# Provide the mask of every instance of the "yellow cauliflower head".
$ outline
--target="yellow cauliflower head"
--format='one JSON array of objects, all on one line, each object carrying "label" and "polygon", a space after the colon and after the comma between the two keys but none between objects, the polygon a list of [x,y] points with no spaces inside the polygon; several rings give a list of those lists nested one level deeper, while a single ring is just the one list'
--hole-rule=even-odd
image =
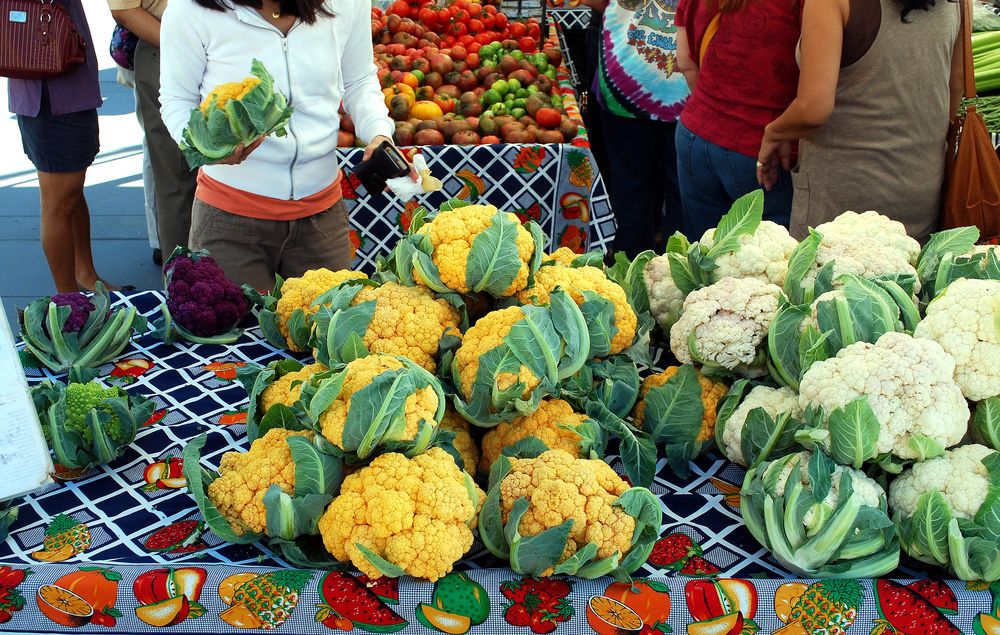
[{"label": "yellow cauliflower head", "polygon": [[545,257],[544,261],[552,261],[565,266],[571,266],[574,260],[580,257],[580,254],[567,247],[561,247]]},{"label": "yellow cauliflower head", "polygon": [[294,495],[295,481],[295,466],[286,440],[291,436],[301,436],[312,437],[312,433],[303,431],[294,432],[276,428],[270,430],[262,437],[254,441],[247,452],[228,452],[223,455],[218,470],[219,475],[208,487],[208,497],[228,521],[234,532],[241,536],[247,531],[263,533],[266,526],[263,498],[269,487],[276,484],[289,495]]},{"label": "yellow cauliflower head", "polygon": [[374,300],[376,304],[375,312],[363,338],[366,346],[371,353],[382,353],[407,357],[430,372],[435,372],[439,342],[449,328],[452,335],[460,336],[459,328],[460,316],[457,310],[445,300],[436,298],[433,292],[425,287],[409,287],[389,282],[377,287],[364,286],[351,303],[355,305]]},{"label": "yellow cauliflower head", "polygon": [[[504,339],[515,324],[524,318],[524,311],[519,307],[514,306],[488,313],[477,321],[465,334],[462,346],[456,351],[455,360],[461,391],[466,397],[471,396],[472,387],[479,369],[479,360],[481,356],[502,344]],[[521,396],[526,398],[531,392],[540,385],[541,381],[530,369],[522,365],[518,375],[511,373],[499,373],[496,377],[497,387],[501,390],[507,389],[520,381],[526,385]]]},{"label": "yellow cauliflower head", "polygon": [[474,474],[480,459],[480,449],[470,431],[470,424],[450,407],[447,407],[438,429],[454,432],[455,436],[453,443],[456,450],[463,460],[465,471]]},{"label": "yellow cauliflower head", "polygon": [[262,413],[266,413],[274,405],[281,404],[291,407],[297,402],[300,396],[302,386],[314,374],[328,370],[323,364],[315,363],[304,366],[301,370],[286,374],[276,379],[261,392],[260,405]]},{"label": "yellow cauliflower head", "polygon": [[214,88],[204,100],[200,103],[200,108],[203,113],[207,112],[211,104],[214,102],[217,108],[223,108],[228,101],[241,99],[262,81],[255,76],[250,76],[240,81],[223,83]]},{"label": "yellow cauliflower head", "polygon": [[[533,459],[511,459],[511,470],[500,484],[500,506],[502,522],[506,525],[515,502],[520,498],[526,498],[530,504],[518,527],[519,533],[524,537],[532,536],[559,525],[569,519],[573,520],[568,540],[560,562],[571,556],[590,542],[598,545],[597,560],[617,554],[625,555],[631,548],[636,521],[621,508],[613,504],[630,486],[602,460],[579,459],[562,450],[553,449]],[[540,575],[552,575],[551,569]]]},{"label": "yellow cauliflower head", "polygon": [[[470,205],[452,210],[441,211],[429,222],[421,227],[415,234],[427,236],[433,249],[431,258],[444,285],[461,294],[470,293],[477,285],[481,289],[489,286],[490,280],[467,280],[467,266],[474,239],[492,225],[498,208],[487,205]],[[506,235],[515,242],[518,256],[521,263],[516,275],[506,288],[493,294],[504,297],[512,296],[527,287],[531,261],[536,248],[534,239],[529,231],[525,229],[515,215],[508,212],[505,217],[514,223],[516,230]],[[419,280],[419,272],[415,270],[413,275]]]},{"label": "yellow cauliflower head", "polygon": [[[406,366],[400,359],[385,354],[375,354],[352,361],[346,365],[344,383],[338,396],[323,412],[319,418],[319,425],[323,435],[329,442],[338,447],[344,449],[343,436],[353,395],[370,384],[378,376],[384,372],[402,369]],[[404,400],[404,424],[401,430],[391,431],[393,441],[411,441],[417,438],[422,420],[436,427],[438,420],[437,412],[441,403],[437,393],[431,385],[417,390]]]},{"label": "yellow cauliflower head", "polygon": [[[729,389],[728,385],[721,381],[715,380],[698,373],[697,380],[700,386],[701,398],[704,409],[700,428],[696,436],[695,441],[704,442],[714,438],[716,422],[716,414],[718,402],[725,397]],[[635,408],[635,423],[638,428],[643,429],[645,414],[645,399],[652,389],[662,387],[683,367],[677,366],[672,366],[657,374],[648,376],[644,379],[640,392],[640,399]]]},{"label": "yellow cauliflower head", "polygon": [[567,291],[578,306],[585,302],[583,291],[593,292],[614,304],[614,325],[617,330],[611,341],[610,355],[619,354],[630,346],[635,337],[637,326],[637,315],[629,303],[625,290],[617,283],[609,279],[601,269],[590,266],[586,266],[574,268],[563,264],[555,264],[540,267],[535,275],[534,286],[519,293],[517,297],[520,302],[541,305],[548,305],[550,293],[558,287]]},{"label": "yellow cauliflower head", "polygon": [[482,453],[479,465],[480,472],[488,473],[504,449],[528,437],[534,437],[541,441],[550,449],[564,450],[575,458],[582,458],[584,449],[582,443],[584,437],[575,429],[589,420],[586,415],[575,412],[570,404],[560,399],[543,399],[537,410],[530,415],[518,418],[511,422],[502,422],[485,435],[482,442]]},{"label": "yellow cauliflower head", "polygon": [[294,352],[304,352],[306,348],[297,344],[291,340],[288,325],[294,311],[299,308],[308,316],[315,314],[319,308],[310,305],[323,293],[349,280],[368,278],[364,272],[348,270],[332,271],[322,268],[308,271],[300,277],[286,279],[281,288],[281,296],[277,301],[275,312],[278,329],[287,341],[288,349]]},{"label": "yellow cauliflower head", "polygon": [[416,578],[435,581],[450,572],[453,566],[472,547],[474,519],[485,495],[457,465],[449,454],[440,448],[434,448],[411,459],[397,453],[381,454],[370,465],[345,478],[339,496],[328,506],[318,525],[326,549],[340,562],[350,562],[363,573],[373,579],[381,578],[384,573],[368,560],[357,545],[361,545]]}]

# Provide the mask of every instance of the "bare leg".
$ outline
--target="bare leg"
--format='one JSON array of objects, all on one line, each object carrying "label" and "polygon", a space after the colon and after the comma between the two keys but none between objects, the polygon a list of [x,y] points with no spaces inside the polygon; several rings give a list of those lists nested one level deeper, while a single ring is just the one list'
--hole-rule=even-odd
[{"label": "bare leg", "polygon": [[89,290],[94,289],[99,278],[93,262],[90,229],[89,208],[85,196],[81,195],[74,210],[73,221],[73,231],[75,251],[75,270],[76,280],[80,287]]},{"label": "bare leg", "polygon": [[83,200],[83,189],[86,172],[60,173],[42,172],[38,172],[41,206],[41,242],[58,294],[76,291],[78,287],[76,271],[77,254],[75,246],[75,219],[77,211]]}]

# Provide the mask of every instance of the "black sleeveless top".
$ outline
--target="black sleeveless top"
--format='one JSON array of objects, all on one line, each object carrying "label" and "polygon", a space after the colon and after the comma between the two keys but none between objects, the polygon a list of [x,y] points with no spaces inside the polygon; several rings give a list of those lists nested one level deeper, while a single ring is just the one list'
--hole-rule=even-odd
[{"label": "black sleeveless top", "polygon": [[880,0],[850,0],[850,11],[848,21],[844,28],[844,33],[841,63],[841,68],[846,68],[861,59],[869,50],[877,37],[881,24],[881,18],[882,14]]}]

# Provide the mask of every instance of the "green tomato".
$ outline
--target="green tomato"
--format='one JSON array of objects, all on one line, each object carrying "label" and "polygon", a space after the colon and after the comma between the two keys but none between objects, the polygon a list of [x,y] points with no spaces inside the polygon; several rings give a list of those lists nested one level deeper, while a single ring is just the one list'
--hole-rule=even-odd
[{"label": "green tomato", "polygon": [[539,89],[537,85],[533,84],[532,84],[527,87],[526,91],[527,91],[528,95],[534,94],[539,92]]},{"label": "green tomato", "polygon": [[425,76],[423,72],[417,69],[413,69],[415,70],[410,71],[418,80],[418,81],[422,84],[425,78]]},{"label": "green tomato", "polygon": [[522,88],[520,82],[516,79],[508,79],[507,82],[510,92],[515,93]]},{"label": "green tomato", "polygon": [[518,99],[523,99],[530,94],[527,88],[518,88],[516,93],[514,93],[514,97]]},{"label": "green tomato", "polygon": [[503,103],[496,103],[490,107],[490,111],[494,113],[494,115],[502,115],[507,113],[507,106]]},{"label": "green tomato", "polygon": [[519,61],[524,59],[525,57],[523,52],[518,49],[515,49],[510,52],[510,54],[514,59],[519,60]]},{"label": "green tomato", "polygon": [[511,115],[517,119],[519,119],[527,114],[525,109],[520,107],[514,107],[510,112]]},{"label": "green tomato", "polygon": [[549,70],[550,66],[546,60],[543,59],[535,63],[536,68],[540,73],[544,73]]},{"label": "green tomato", "polygon": [[514,99],[513,104],[515,108],[524,108],[526,105],[526,99],[524,98],[518,98]]},{"label": "green tomato", "polygon": [[481,59],[481,64],[482,66],[491,67],[495,67],[497,64],[496,60],[492,58]]},{"label": "green tomato", "polygon": [[502,96],[495,90],[491,88],[491,89],[484,92],[481,99],[483,105],[489,108],[498,103],[502,101]]},{"label": "green tomato", "polygon": [[510,87],[506,80],[499,80],[491,85],[491,90],[494,90],[501,95],[505,95],[509,91]]},{"label": "green tomato", "polygon": [[552,80],[556,80],[557,78],[555,69],[550,67],[543,73]]}]

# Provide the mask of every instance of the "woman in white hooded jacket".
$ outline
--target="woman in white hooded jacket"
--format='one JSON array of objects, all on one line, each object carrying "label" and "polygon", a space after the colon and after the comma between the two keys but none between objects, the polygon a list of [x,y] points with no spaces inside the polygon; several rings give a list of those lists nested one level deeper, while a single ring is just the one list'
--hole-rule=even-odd
[{"label": "woman in white hooded jacket", "polygon": [[161,23],[161,116],[172,137],[179,142],[191,113],[215,86],[247,77],[253,58],[259,59],[275,79],[275,89],[285,94],[294,110],[285,137],[270,136],[199,172],[189,243],[192,249],[208,249],[232,279],[266,290],[273,285],[275,273],[289,278],[315,268],[341,269],[350,266],[351,256],[346,209],[340,197],[341,172],[336,155],[340,103],[353,117],[359,138],[369,141],[366,158],[380,142],[391,139],[394,127],[385,107],[376,74],[370,32],[371,0],[171,0]]}]

